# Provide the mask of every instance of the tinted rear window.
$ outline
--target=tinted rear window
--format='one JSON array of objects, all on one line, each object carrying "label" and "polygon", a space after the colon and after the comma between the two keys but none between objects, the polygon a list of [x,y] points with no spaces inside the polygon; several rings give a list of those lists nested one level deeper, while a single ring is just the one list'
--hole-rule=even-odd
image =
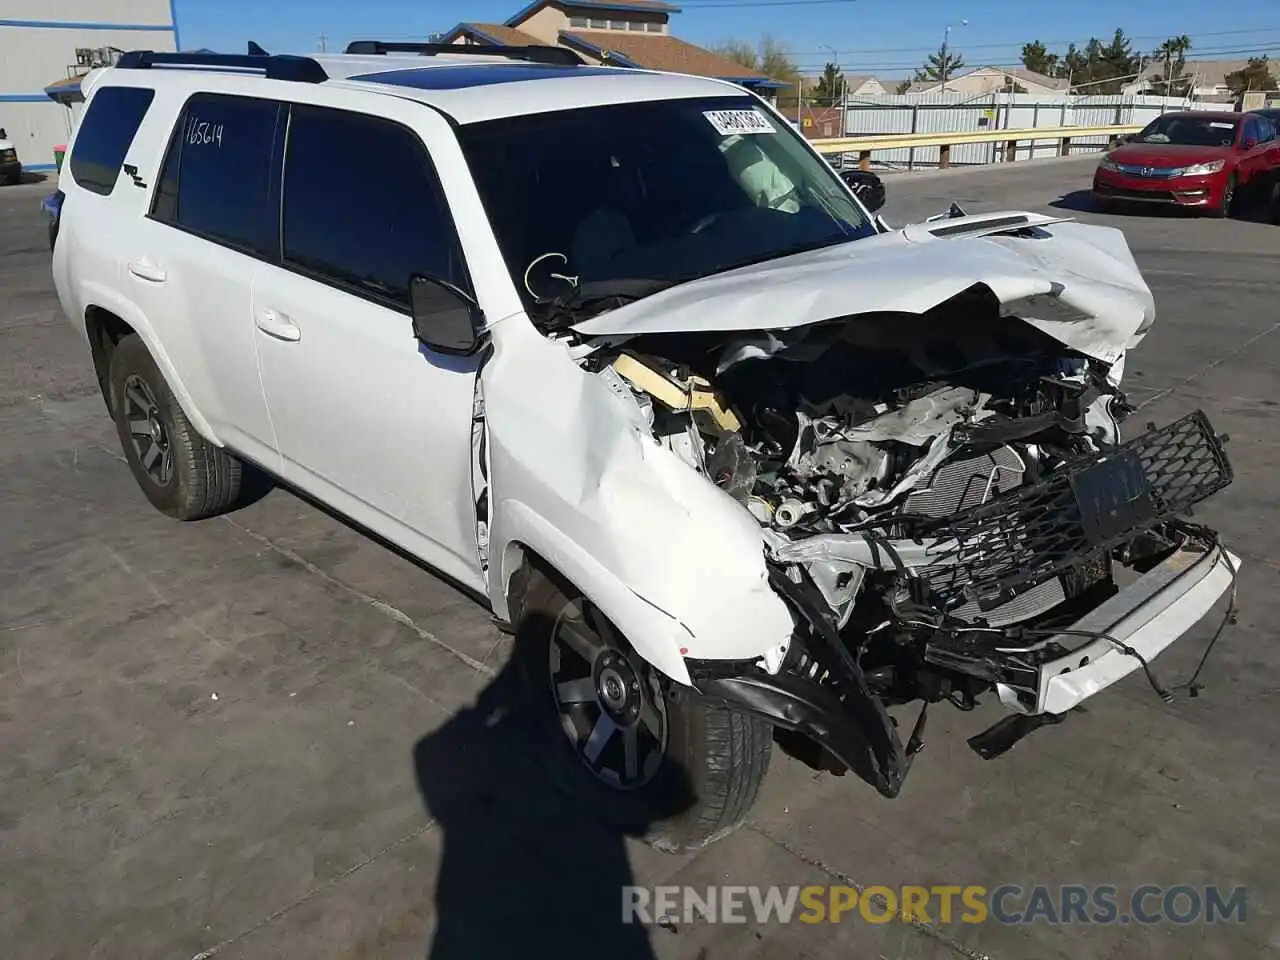
[{"label": "tinted rear window", "polygon": [[197,94],[190,98],[173,132],[153,204],[152,217],[243,251],[271,258],[276,257],[276,217],[269,203],[273,145],[281,106],[279,102],[219,94]]},{"label": "tinted rear window", "polygon": [[105,196],[111,194],[131,143],[154,97],[154,90],[134,87],[105,87],[96,92],[81,122],[70,161],[70,171],[75,182],[83,188]]}]

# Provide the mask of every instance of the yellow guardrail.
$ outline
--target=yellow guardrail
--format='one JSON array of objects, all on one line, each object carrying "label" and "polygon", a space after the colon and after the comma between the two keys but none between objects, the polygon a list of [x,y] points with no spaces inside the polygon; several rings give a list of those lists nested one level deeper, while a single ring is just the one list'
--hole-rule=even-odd
[{"label": "yellow guardrail", "polygon": [[1004,161],[1016,160],[1017,144],[1048,140],[1061,140],[1060,155],[1069,155],[1072,140],[1105,136],[1113,141],[1120,136],[1141,131],[1142,125],[1108,125],[1104,126],[1075,126],[1014,129],[876,135],[813,140],[811,145],[823,154],[859,153],[861,168],[868,169],[873,152],[903,148],[940,147],[939,167],[950,167],[950,148],[955,145],[977,143],[995,143],[1004,145]]}]

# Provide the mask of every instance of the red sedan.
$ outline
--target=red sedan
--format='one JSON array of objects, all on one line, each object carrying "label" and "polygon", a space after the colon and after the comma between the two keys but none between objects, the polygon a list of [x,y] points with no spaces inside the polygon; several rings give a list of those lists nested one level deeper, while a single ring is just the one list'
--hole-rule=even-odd
[{"label": "red sedan", "polygon": [[1261,194],[1280,170],[1280,139],[1271,121],[1258,114],[1196,111],[1164,114],[1148,124],[1146,128],[1104,156],[1094,175],[1093,194],[1098,209],[1109,210],[1122,200],[1198,208],[1217,216],[1228,216],[1245,192]]}]

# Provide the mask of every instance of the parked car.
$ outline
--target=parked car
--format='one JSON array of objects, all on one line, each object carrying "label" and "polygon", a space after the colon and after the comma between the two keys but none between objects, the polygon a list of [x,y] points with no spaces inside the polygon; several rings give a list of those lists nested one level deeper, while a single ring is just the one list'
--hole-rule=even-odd
[{"label": "parked car", "polygon": [[1280,142],[1270,121],[1260,116],[1235,112],[1192,111],[1163,114],[1102,158],[1094,175],[1093,194],[1098,209],[1107,210],[1122,202],[1173,205],[1197,209],[1218,217],[1228,217],[1242,200],[1256,200],[1280,164]]},{"label": "parked car", "polygon": [[851,187],[854,193],[866,208],[873,213],[879,211],[884,205],[886,198],[885,187],[880,177],[875,173],[858,169],[843,169],[838,172],[842,180]]},{"label": "parked car", "polygon": [[0,182],[6,182],[10,184],[19,184],[22,180],[23,169],[14,143],[8,139],[7,131],[0,127]]},{"label": "parked car", "polygon": [[[1269,189],[1263,192],[1269,194],[1269,212],[1272,220],[1280,224],[1280,165],[1273,169]],[[1280,107],[1258,109],[1251,112],[1264,118],[1271,123],[1278,139],[1280,139]]]},{"label": "parked car", "polygon": [[[549,776],[576,791],[584,807],[674,850],[698,847],[734,829],[755,801],[778,727],[893,798],[922,746],[925,707],[943,700],[966,710],[991,695],[1028,726],[1063,714],[1140,667],[1166,698],[1149,662],[1203,617],[1234,582],[1237,562],[1212,531],[1181,516],[1232,481],[1223,442],[1200,411],[1122,440],[1124,357],[1152,329],[1154,300],[1120,231],[1024,212],[947,216],[894,230],[876,221],[781,114],[750,92],[718,80],[585,65],[567,49],[362,44],[348,54],[315,58],[131,53],[94,77],[66,165],[52,268],[61,305],[84,339],[130,470],[150,503],[172,517],[194,521],[235,507],[246,464],[268,471],[483,596],[512,631],[545,739]],[[377,175],[334,177],[333,143],[359,143]],[[921,709],[905,737],[887,710],[909,703]],[[997,753],[1008,725],[982,742]]]}]

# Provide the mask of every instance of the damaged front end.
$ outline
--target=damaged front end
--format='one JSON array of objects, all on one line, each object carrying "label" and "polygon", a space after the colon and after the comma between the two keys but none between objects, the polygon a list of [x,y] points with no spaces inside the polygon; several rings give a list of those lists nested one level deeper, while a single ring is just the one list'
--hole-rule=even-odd
[{"label": "damaged front end", "polygon": [[[945,700],[966,711],[989,691],[1013,712],[1030,717],[1056,717],[1137,668],[1149,671],[1149,660],[1204,616],[1234,581],[1237,560],[1221,547],[1214,532],[1180,519],[1233,479],[1223,442],[1201,412],[1121,441],[1121,424],[1130,410],[1119,387],[1124,350],[1082,350],[1047,332],[1033,301],[1006,303],[979,282],[923,313],[862,313],[786,329],[645,333],[597,342],[582,364],[634,399],[654,437],[750,513],[759,524],[770,583],[791,612],[796,627],[789,641],[748,662],[689,654],[689,677],[702,695],[766,717],[780,728],[799,732],[889,797],[897,795],[922,739],[927,706]],[[923,705],[905,741],[888,709],[915,702]]]}]

